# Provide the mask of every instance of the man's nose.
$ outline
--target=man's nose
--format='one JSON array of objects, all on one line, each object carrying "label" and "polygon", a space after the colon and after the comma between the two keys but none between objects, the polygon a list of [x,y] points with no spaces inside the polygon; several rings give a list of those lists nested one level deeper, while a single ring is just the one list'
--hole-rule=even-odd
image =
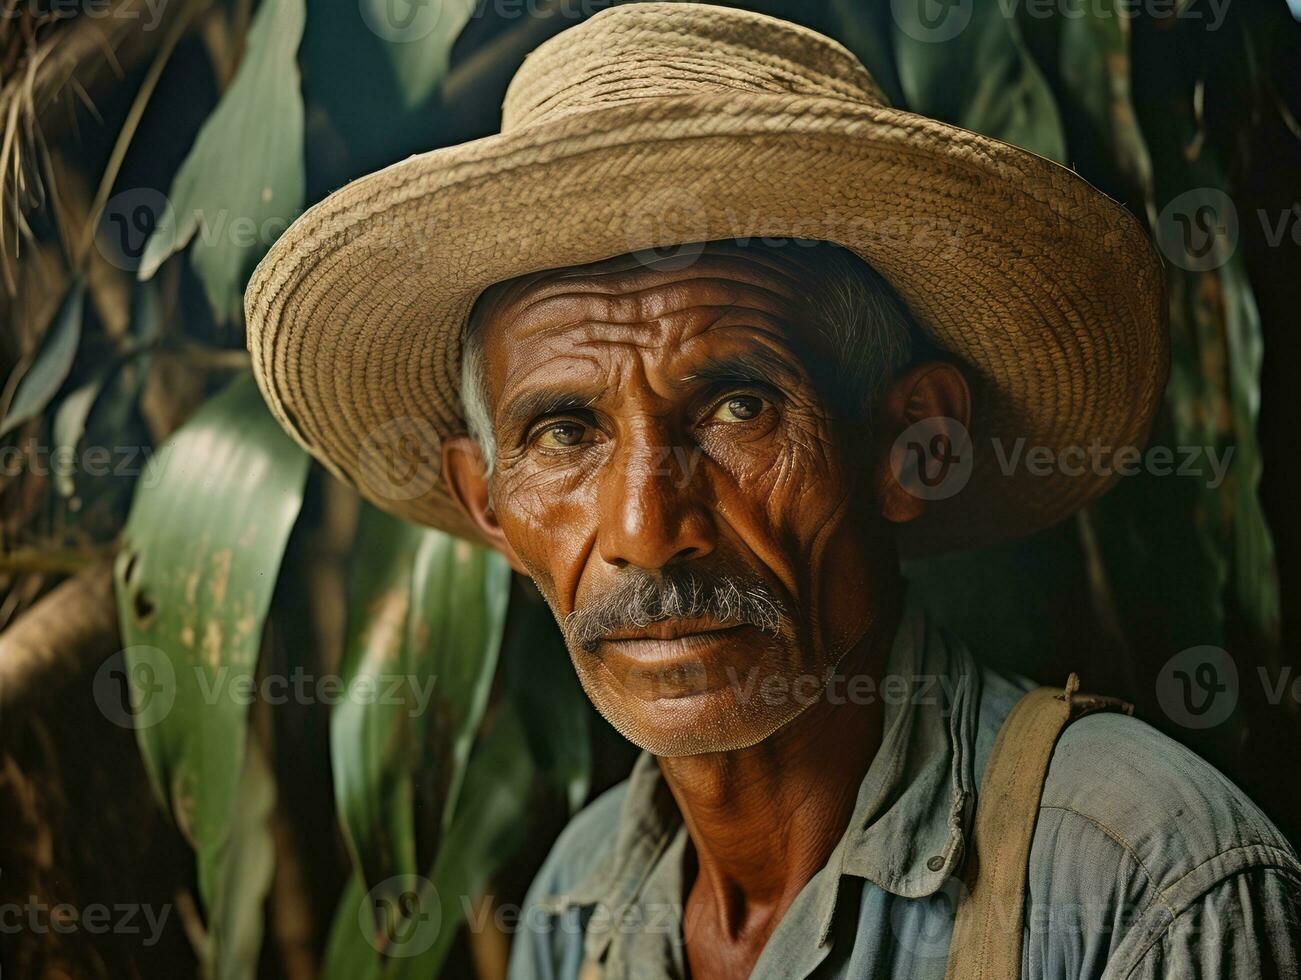
[{"label": "man's nose", "polygon": [[696,465],[699,460],[696,447],[656,445],[645,439],[627,440],[610,458],[602,475],[599,499],[598,549],[601,558],[612,565],[657,569],[676,562],[703,557],[715,549],[717,530],[712,513],[698,491]]}]

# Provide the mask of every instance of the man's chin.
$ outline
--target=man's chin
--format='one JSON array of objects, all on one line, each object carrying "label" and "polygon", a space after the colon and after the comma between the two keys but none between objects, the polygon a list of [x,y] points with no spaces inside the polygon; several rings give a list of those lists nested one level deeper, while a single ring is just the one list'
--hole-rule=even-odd
[{"label": "man's chin", "polygon": [[642,697],[613,691],[602,685],[590,685],[584,677],[584,687],[596,708],[619,733],[643,750],[660,757],[679,757],[740,750],[758,744],[793,720],[811,704],[813,699],[784,699],[772,704],[756,692],[745,693],[732,686],[716,687],[693,693],[674,692],[672,696]]}]

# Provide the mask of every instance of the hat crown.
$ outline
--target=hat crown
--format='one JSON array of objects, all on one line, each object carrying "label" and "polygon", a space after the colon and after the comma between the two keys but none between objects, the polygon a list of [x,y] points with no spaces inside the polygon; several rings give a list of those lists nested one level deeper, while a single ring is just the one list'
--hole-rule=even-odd
[{"label": "hat crown", "polygon": [[529,55],[512,80],[503,105],[502,132],[510,132],[576,113],[652,99],[714,94],[727,91],[826,97],[884,106],[888,102],[860,61],[839,43],[812,30],[751,11],[693,3],[657,2],[624,4],[607,9],[546,41]]}]

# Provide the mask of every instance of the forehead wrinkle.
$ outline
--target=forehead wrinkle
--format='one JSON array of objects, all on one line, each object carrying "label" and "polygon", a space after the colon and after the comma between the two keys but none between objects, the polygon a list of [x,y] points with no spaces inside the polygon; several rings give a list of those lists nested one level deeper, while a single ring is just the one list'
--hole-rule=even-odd
[{"label": "forehead wrinkle", "polygon": [[[563,391],[576,394],[583,388],[591,388],[590,377],[608,373],[596,355],[583,353],[571,349],[556,357],[549,357],[520,372],[509,373],[500,395],[494,399],[491,409],[495,425],[528,420],[519,418],[524,413],[520,407]],[[556,361],[575,360],[588,362],[596,368],[592,376],[586,376],[580,384],[572,372],[567,372],[564,378],[557,380],[543,379],[539,381],[534,380],[537,374],[554,368]],[[590,391],[582,397],[589,406],[598,399],[599,395]],[[527,389],[533,385],[537,386],[534,394],[530,394]]]},{"label": "forehead wrinkle", "polygon": [[780,339],[784,337],[787,325],[784,320],[761,308],[741,305],[721,306],[694,304],[643,322],[583,321],[584,336],[571,342],[578,346],[593,347],[604,345],[624,346],[649,351],[669,345],[682,345],[713,330],[732,327],[753,329]]},{"label": "forehead wrinkle", "polygon": [[[644,355],[664,354],[655,374],[662,372],[677,380],[692,373],[690,364],[701,359],[696,342],[707,336],[717,338],[726,352],[705,351],[705,362],[753,351],[752,363],[763,357],[786,378],[802,376],[802,352],[791,336],[790,325],[761,309],[725,307],[692,307],[647,324],[582,322],[579,336],[561,336],[558,329],[536,334],[534,343],[512,348],[521,357],[502,367],[507,379],[500,396],[504,400],[539,375],[561,370],[572,376],[603,377],[606,384],[618,384],[616,377],[629,366],[643,376],[649,367]],[[621,349],[633,356],[635,364],[608,362],[601,352]],[[567,361],[580,363],[557,367]]]},{"label": "forehead wrinkle", "polygon": [[[571,279],[549,283],[534,283],[521,295],[499,308],[500,317],[517,327],[528,329],[540,321],[545,322],[556,306],[576,300],[594,307],[593,319],[627,323],[646,322],[685,308],[684,303],[691,305],[742,306],[761,310],[766,303],[779,310],[788,310],[796,301],[794,297],[761,283],[745,282],[715,275],[691,275],[666,279],[660,274],[644,285],[601,282],[597,277],[585,277],[578,281]],[[684,287],[688,287],[689,295],[683,296]]]}]

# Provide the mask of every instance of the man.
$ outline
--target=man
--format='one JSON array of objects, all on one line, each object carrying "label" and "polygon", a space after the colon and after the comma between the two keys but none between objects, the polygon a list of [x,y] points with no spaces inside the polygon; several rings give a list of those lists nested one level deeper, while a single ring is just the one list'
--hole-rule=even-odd
[{"label": "man", "polygon": [[[997,142],[889,108],[860,64],[828,38],[752,13],[683,3],[617,6],[546,43],[527,60],[507,94],[502,135],[413,158],[340,190],[290,228],[255,274],[246,303],[256,374],[279,420],[330,469],[388,510],[492,545],[535,582],[561,624],[579,679],[599,711],[645,752],[629,780],[594,802],[568,827],[536,880],[513,952],[512,974],[527,977],[926,977],[984,975],[1039,977],[1296,976],[1300,867],[1289,845],[1252,803],[1207,764],[1137,720],[1081,699],[1072,685],[1053,697],[981,669],[903,593],[898,557],[997,540],[1056,522],[1107,488],[1104,475],[1001,473],[980,446],[996,436],[1050,448],[1134,444],[1146,434],[1167,370],[1160,268],[1135,221],[1068,171]],[[1059,713],[1048,738],[1013,723],[1031,703]],[[1007,764],[1024,747],[1044,749],[1038,769]],[[675,210],[688,228],[662,227]]]}]

